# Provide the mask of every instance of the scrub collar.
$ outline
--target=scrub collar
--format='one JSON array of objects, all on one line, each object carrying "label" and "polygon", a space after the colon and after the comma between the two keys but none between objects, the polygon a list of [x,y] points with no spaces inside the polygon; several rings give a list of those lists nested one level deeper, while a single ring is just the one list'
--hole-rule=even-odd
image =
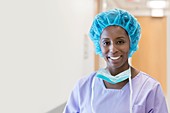
[{"label": "scrub collar", "polygon": [[[130,102],[129,100],[130,104],[129,102],[130,106],[129,107],[130,113],[134,113],[132,112],[133,106],[132,99],[133,93],[132,84],[132,80],[131,75],[132,77],[131,71],[131,67],[130,70],[130,74],[128,80],[129,78],[129,82],[130,96],[129,98]],[[91,103],[90,101],[91,105],[92,113],[95,113],[93,106],[94,94],[94,88],[95,78],[93,78],[92,83],[92,90]]]}]

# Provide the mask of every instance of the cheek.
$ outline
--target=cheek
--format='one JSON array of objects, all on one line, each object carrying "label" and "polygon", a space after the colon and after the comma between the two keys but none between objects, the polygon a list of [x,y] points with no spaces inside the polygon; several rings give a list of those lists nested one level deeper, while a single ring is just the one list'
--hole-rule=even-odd
[{"label": "cheek", "polygon": [[105,49],[104,48],[101,44],[100,42],[100,46],[102,54],[106,53],[105,52]]},{"label": "cheek", "polygon": [[125,52],[123,53],[129,53],[130,49],[130,47],[128,43],[127,45],[126,45],[121,49]]},{"label": "cheek", "polygon": [[130,48],[128,47],[126,47],[125,50],[127,52],[129,52]]},{"label": "cheek", "polygon": [[101,51],[104,56],[108,51],[108,49],[103,47],[101,47]]},{"label": "cheek", "polygon": [[129,54],[129,49],[125,49],[124,52],[125,54]]}]

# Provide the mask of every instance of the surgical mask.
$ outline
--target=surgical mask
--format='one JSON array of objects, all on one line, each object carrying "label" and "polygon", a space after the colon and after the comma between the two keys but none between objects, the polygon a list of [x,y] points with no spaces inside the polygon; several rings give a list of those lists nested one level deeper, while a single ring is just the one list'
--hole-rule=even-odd
[{"label": "surgical mask", "polygon": [[101,79],[106,81],[112,84],[114,84],[124,81],[124,80],[128,79],[131,74],[131,71],[129,67],[129,69],[122,72],[116,75],[117,76],[112,76],[108,70],[103,68],[101,69],[99,69],[96,74],[96,77],[101,78]]}]

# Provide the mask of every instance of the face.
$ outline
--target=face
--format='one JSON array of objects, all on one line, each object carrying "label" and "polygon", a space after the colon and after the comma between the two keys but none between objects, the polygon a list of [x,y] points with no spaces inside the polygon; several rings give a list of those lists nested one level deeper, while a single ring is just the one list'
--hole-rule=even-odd
[{"label": "face", "polygon": [[123,71],[129,67],[128,60],[128,55],[130,46],[130,42],[129,37],[124,29],[118,26],[108,26],[110,27],[106,27],[103,31],[100,38],[100,45],[103,56],[107,64],[107,68],[111,71],[116,70],[120,72]]}]

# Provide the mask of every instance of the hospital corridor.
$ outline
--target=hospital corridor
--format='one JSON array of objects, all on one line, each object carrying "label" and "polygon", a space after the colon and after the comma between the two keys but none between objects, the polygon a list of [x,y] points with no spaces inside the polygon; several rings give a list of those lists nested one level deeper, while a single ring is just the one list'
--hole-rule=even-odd
[{"label": "hospital corridor", "polygon": [[[161,92],[162,95],[155,95],[161,98],[155,99],[155,103],[165,97],[168,111],[170,112],[170,0],[6,0],[1,0],[0,3],[0,85],[0,113],[75,113],[75,111],[66,112],[66,108],[71,103],[85,108],[76,108],[89,113],[91,112],[95,113],[95,107],[105,99],[99,96],[105,94],[103,90],[99,87],[97,88],[102,91],[96,94],[95,83],[100,83],[103,79],[103,84],[108,85],[105,81],[109,78],[107,74],[110,68],[103,71],[99,74],[107,73],[101,80],[96,81],[86,77],[90,75],[92,78],[94,73],[98,73],[100,69],[111,67],[108,62],[112,62],[116,68],[118,71],[116,63],[122,58],[127,58],[129,71],[124,72],[130,74],[126,79],[128,83],[123,88],[129,87],[127,95],[130,96],[124,100],[122,100],[126,97],[118,99],[117,103],[122,101],[129,106],[130,112],[127,113],[136,113],[133,97],[135,94],[136,89],[134,88],[133,83],[139,87],[145,78],[141,78],[136,84],[131,78],[133,73],[137,73],[137,71],[131,72],[136,69],[130,68],[131,67],[137,68],[139,73],[144,72],[156,81],[161,88],[156,90],[155,92]],[[121,48],[122,50],[117,56],[111,55],[106,57],[106,46],[108,46],[108,31],[104,32],[109,25],[105,28],[103,19],[110,20],[106,19],[110,12],[116,15],[110,18],[117,21],[112,26],[118,26],[124,29],[129,38],[129,51],[127,57],[123,57],[126,51]],[[98,34],[102,41],[103,34],[106,35],[107,42],[101,42],[96,39]],[[92,92],[88,92],[84,84],[90,84]],[[139,35],[137,41],[132,40],[131,37],[135,34]],[[123,37],[127,37],[121,34],[119,43],[123,45],[126,41],[122,42]],[[80,87],[82,87],[81,97],[73,91],[80,91]],[[158,113],[151,109],[147,113]],[[78,103],[77,103],[71,99],[78,99]],[[89,99],[89,105],[84,103]],[[142,89],[147,91],[149,88],[149,84],[147,88]],[[138,109],[142,108],[145,105],[140,105]],[[133,43],[136,43],[135,48],[132,47]],[[85,96],[87,92],[92,96]],[[133,55],[129,58],[131,50]],[[88,111],[86,108],[92,109],[92,111]],[[95,98],[97,102],[93,105]],[[136,31],[129,31],[134,28]],[[134,79],[140,76],[135,75]],[[80,103],[80,99],[85,100]],[[91,83],[87,83],[88,79]],[[123,91],[119,94],[124,94]],[[122,18],[123,22],[120,22]],[[102,49],[102,43],[104,46]],[[108,51],[110,51],[111,45]],[[146,96],[144,92],[143,96]],[[118,20],[116,17],[118,15]]]}]

